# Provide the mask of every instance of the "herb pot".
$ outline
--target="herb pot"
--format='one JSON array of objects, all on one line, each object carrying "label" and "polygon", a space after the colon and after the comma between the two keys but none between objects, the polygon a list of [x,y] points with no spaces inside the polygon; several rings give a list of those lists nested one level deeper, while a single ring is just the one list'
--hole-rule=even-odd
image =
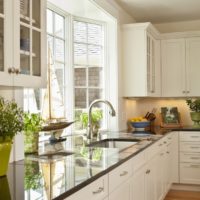
[{"label": "herb pot", "polygon": [[193,126],[198,128],[199,126],[200,128],[200,112],[192,112],[190,113],[191,119],[194,123]]}]

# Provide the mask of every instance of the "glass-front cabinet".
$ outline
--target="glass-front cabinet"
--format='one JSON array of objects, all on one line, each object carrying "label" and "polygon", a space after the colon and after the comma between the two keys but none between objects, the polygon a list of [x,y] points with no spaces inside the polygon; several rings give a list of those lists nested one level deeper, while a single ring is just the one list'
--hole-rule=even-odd
[{"label": "glass-front cabinet", "polygon": [[[46,83],[46,60],[47,62],[46,53],[46,0],[0,0],[0,71],[4,75],[8,76],[9,79],[4,81],[0,81],[0,85],[10,85],[24,87],[45,87]],[[7,42],[6,38],[2,36],[6,36],[6,32],[8,33],[7,38],[10,44],[4,44],[4,41]],[[9,46],[9,51],[7,47],[5,48],[4,46]],[[5,23],[6,19],[8,23]]]}]

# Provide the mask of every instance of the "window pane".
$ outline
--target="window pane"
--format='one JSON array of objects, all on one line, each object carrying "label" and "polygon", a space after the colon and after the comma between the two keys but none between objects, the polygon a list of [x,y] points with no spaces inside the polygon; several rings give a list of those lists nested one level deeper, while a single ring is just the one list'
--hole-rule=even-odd
[{"label": "window pane", "polygon": [[47,12],[47,32],[51,34],[53,34],[53,12],[52,11],[48,9]]},{"label": "window pane", "polygon": [[64,41],[59,39],[55,39],[55,59],[58,61],[64,62],[65,58],[64,60]]},{"label": "window pane", "polygon": [[87,49],[86,45],[80,44],[74,44],[74,63],[78,65],[86,65],[87,63]]},{"label": "window pane", "polygon": [[47,38],[47,49],[50,48],[52,56],[53,54],[53,37],[48,35]]},{"label": "window pane", "polygon": [[61,16],[57,14],[55,14],[55,35],[59,37],[64,38],[64,17]]},{"label": "window pane", "polygon": [[55,70],[56,76],[59,86],[60,91],[63,96],[64,90],[63,92],[64,82],[64,64],[62,64],[56,63],[55,66],[56,69]]},{"label": "window pane", "polygon": [[102,71],[103,71],[102,68],[94,67],[90,68],[89,69],[89,78],[88,76],[89,80],[89,86],[92,87],[90,86],[97,87],[101,87],[102,85],[102,77],[103,79],[102,74],[103,74]]},{"label": "window pane", "polygon": [[88,64],[90,65],[101,66],[102,64],[102,48],[99,46],[89,45],[88,48]]},{"label": "window pane", "polygon": [[74,22],[74,41],[77,42],[85,42],[87,41],[87,37],[86,34],[87,28],[86,23],[75,21]]},{"label": "window pane", "polygon": [[75,75],[74,73],[75,78],[74,76],[75,83],[75,86],[86,86],[86,69],[75,69]]},{"label": "window pane", "polygon": [[96,99],[101,99],[102,97],[102,90],[100,89],[89,89],[89,104]]},{"label": "window pane", "polygon": [[85,108],[87,107],[86,100],[86,89],[78,88],[76,88],[75,91],[75,106],[76,110],[78,108]]},{"label": "window pane", "polygon": [[103,43],[103,37],[102,30],[102,26],[94,24],[88,24],[88,43],[90,43],[98,45],[102,45]]}]

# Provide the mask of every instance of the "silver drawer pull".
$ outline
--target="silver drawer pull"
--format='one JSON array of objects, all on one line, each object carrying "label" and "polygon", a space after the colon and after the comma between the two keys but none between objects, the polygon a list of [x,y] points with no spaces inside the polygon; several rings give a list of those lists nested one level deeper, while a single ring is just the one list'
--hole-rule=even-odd
[{"label": "silver drawer pull", "polygon": [[128,174],[128,172],[127,171],[123,171],[120,175],[120,176],[124,176]]},{"label": "silver drawer pull", "polygon": [[99,187],[98,190],[94,191],[93,190],[93,194],[97,194],[102,192],[104,189],[103,187]]},{"label": "silver drawer pull", "polygon": [[168,142],[165,141],[162,143],[166,144]]},{"label": "silver drawer pull", "polygon": [[189,136],[192,138],[200,138],[200,136]]},{"label": "silver drawer pull", "polygon": [[200,157],[190,157],[190,159],[199,160],[200,158]]},{"label": "silver drawer pull", "polygon": [[189,148],[193,149],[199,149],[200,147],[196,147],[195,148],[194,146]]},{"label": "silver drawer pull", "polygon": [[171,152],[168,151],[165,153],[169,154]]},{"label": "silver drawer pull", "polygon": [[149,168],[146,172],[146,174],[149,174],[150,172]]},{"label": "silver drawer pull", "polygon": [[200,165],[190,165],[190,167],[195,168],[200,168]]}]

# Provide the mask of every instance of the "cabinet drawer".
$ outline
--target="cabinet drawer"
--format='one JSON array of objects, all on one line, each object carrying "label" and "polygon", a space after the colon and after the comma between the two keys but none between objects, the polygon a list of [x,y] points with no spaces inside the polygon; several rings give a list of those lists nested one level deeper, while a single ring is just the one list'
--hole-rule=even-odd
[{"label": "cabinet drawer", "polygon": [[180,166],[180,183],[193,184],[200,184],[200,164],[188,163],[181,163]]},{"label": "cabinet drawer", "polygon": [[109,193],[111,192],[118,186],[128,179],[132,174],[132,160],[129,160],[110,172],[109,175]]},{"label": "cabinet drawer", "polygon": [[200,153],[188,153],[180,152],[180,162],[185,162],[196,163],[200,163]]},{"label": "cabinet drawer", "polygon": [[180,151],[183,152],[200,152],[200,143],[188,142],[181,142],[180,145]]},{"label": "cabinet drawer", "polygon": [[65,199],[67,200],[75,200],[79,199],[96,200],[101,200],[105,198],[108,194],[108,175],[106,175],[96,180],[87,186],[70,196]]},{"label": "cabinet drawer", "polygon": [[145,152],[147,151],[144,151],[142,152],[137,155],[132,159],[133,173],[134,173],[144,165],[145,165],[146,161],[146,159]]},{"label": "cabinet drawer", "polygon": [[189,141],[200,142],[200,132],[180,132],[180,141]]}]

